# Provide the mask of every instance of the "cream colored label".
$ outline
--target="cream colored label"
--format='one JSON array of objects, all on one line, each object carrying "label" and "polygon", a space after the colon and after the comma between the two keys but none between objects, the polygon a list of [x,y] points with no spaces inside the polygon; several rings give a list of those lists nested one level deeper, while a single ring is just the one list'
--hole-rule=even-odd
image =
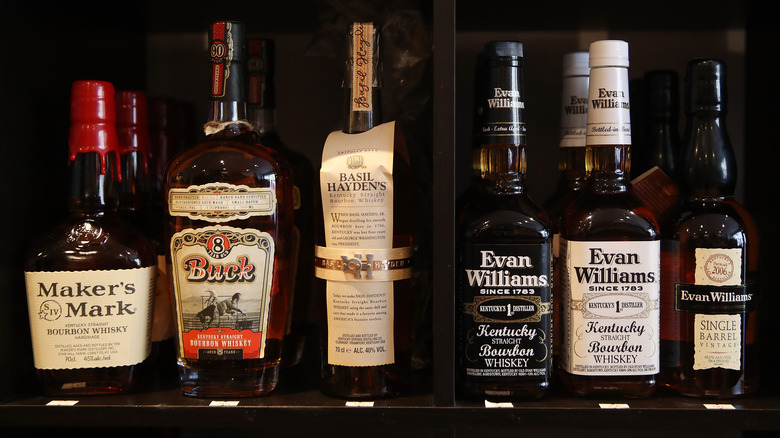
[{"label": "cream colored label", "polygon": [[595,241],[569,241],[562,238],[560,259],[564,264],[562,275],[564,333],[562,359],[565,369],[572,374],[597,376],[602,375],[646,375],[659,373],[659,301],[660,241],[633,241],[629,242]]},{"label": "cream colored label", "polygon": [[[696,314],[694,318],[694,370],[718,368],[741,370],[742,332],[742,316],[738,314]],[[725,286],[742,285],[742,248],[725,249],[721,248],[696,248],[695,253],[696,266],[694,276],[696,285]]]},{"label": "cream colored label", "polygon": [[219,223],[239,219],[244,219],[254,216],[267,216],[275,213],[277,201],[274,190],[269,188],[259,188],[221,183],[210,183],[203,185],[194,185],[185,189],[175,188],[170,189],[168,196],[169,213],[173,216],[183,216],[191,219]]},{"label": "cream colored label", "polygon": [[154,289],[156,280],[156,267],[121,270],[89,271],[25,272],[29,316],[35,367],[39,369],[76,369],[127,366],[141,363],[150,353]]},{"label": "cream colored label", "polygon": [[352,111],[372,111],[373,63],[374,65],[373,55],[374,27],[372,23],[354,23],[352,39],[352,90],[351,101]]}]

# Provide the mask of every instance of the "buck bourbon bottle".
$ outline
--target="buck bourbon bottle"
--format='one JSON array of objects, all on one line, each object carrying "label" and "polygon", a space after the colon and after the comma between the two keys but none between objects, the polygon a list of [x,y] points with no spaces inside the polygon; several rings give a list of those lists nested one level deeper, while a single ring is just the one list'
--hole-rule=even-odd
[{"label": "buck bourbon bottle", "polygon": [[285,334],[282,361],[283,367],[292,367],[299,363],[303,355],[308,327],[308,323],[312,321],[314,268],[313,263],[315,241],[314,236],[315,228],[311,222],[316,213],[315,204],[315,193],[314,168],[305,156],[282,142],[276,128],[276,101],[274,77],[275,59],[275,46],[273,40],[267,39],[249,38],[249,88],[247,108],[248,118],[263,145],[282,153],[290,165],[294,182],[293,193],[294,223],[290,245],[292,249],[291,284],[289,296],[287,329]]},{"label": "buck bourbon bottle", "polygon": [[567,389],[578,396],[614,396],[637,397],[648,396],[654,392],[659,365],[659,293],[660,241],[655,219],[632,192],[629,176],[631,139],[628,70],[628,44],[624,41],[605,40],[592,43],[590,49],[590,76],[586,141],[586,165],[589,176],[582,194],[566,211],[563,223],[560,259],[564,265],[562,276],[564,331],[561,380]]},{"label": "buck bourbon bottle", "polygon": [[321,234],[316,248],[315,271],[322,290],[321,367],[321,388],[324,393],[344,398],[367,399],[395,396],[408,388],[411,376],[410,304],[412,288],[412,263],[413,204],[407,197],[411,195],[413,181],[404,139],[395,122],[381,123],[381,103],[379,93],[379,32],[373,23],[357,22],[351,24],[348,34],[348,56],[345,79],[346,120],[343,130],[332,132],[325,141],[319,179],[322,211]]},{"label": "buck bourbon bottle", "polygon": [[174,296],[180,382],[184,394],[203,397],[241,397],[267,394],[277,386],[283,338],[287,319],[287,296],[289,288],[289,243],[292,219],[292,181],[287,163],[278,153],[259,144],[255,133],[246,119],[247,83],[246,59],[248,55],[243,23],[217,21],[210,28],[210,48],[212,63],[210,114],[204,129],[206,136],[202,142],[176,156],[165,171],[169,219],[167,229],[170,248],[169,260]]},{"label": "buck bourbon bottle", "polygon": [[551,337],[551,307],[552,247],[547,214],[529,197],[525,187],[526,155],[525,95],[523,88],[523,44],[513,41],[496,41],[485,44],[485,73],[477,105],[481,106],[479,127],[480,167],[482,179],[479,189],[465,205],[458,217],[459,240],[458,297],[456,303],[458,374],[459,390],[462,396],[469,398],[494,399],[539,398],[546,394],[550,382],[552,362]]},{"label": "buck bourbon bottle", "polygon": [[118,199],[119,157],[115,119],[114,89],[111,83],[95,81],[76,81],[72,87],[69,143],[71,178],[69,202],[70,214],[65,221],[43,237],[31,250],[25,264],[25,274],[35,367],[45,393],[51,395],[90,395],[118,393],[136,389],[138,365],[150,354],[150,337],[156,264],[154,245],[120,219],[117,213]]},{"label": "buck bourbon bottle", "polygon": [[687,153],[680,179],[683,202],[680,215],[675,224],[676,264],[679,268],[678,283],[674,286],[672,307],[663,307],[675,313],[676,331],[662,332],[665,347],[673,351],[680,361],[663,369],[664,383],[684,395],[719,398],[735,397],[754,393],[758,387],[759,363],[758,350],[758,253],[759,237],[753,219],[734,198],[736,182],[736,163],[725,122],[727,109],[726,64],[718,59],[696,59],[688,62],[685,92],[685,109],[687,117],[685,140]]}]

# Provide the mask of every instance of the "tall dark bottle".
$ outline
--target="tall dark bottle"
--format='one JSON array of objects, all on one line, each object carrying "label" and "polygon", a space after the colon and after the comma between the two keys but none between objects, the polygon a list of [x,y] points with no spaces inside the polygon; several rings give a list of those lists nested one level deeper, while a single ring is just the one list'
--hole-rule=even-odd
[{"label": "tall dark bottle", "polygon": [[525,95],[523,87],[523,44],[513,41],[497,41],[486,44],[484,52],[485,71],[484,82],[477,85],[481,92],[478,98],[480,167],[481,180],[476,191],[458,214],[458,290],[456,301],[457,342],[456,347],[458,393],[461,397],[499,400],[504,399],[537,398],[545,396],[550,383],[552,362],[551,333],[552,239],[548,224],[548,215],[528,195],[525,183],[526,157]]},{"label": "tall dark bottle", "polygon": [[633,193],[629,175],[631,137],[628,68],[628,43],[616,40],[601,40],[590,45],[590,76],[586,141],[586,165],[589,176],[581,194],[567,210],[564,216],[560,258],[563,262],[562,280],[564,325],[561,382],[571,393],[580,396],[641,397],[651,395],[656,389],[656,377],[659,371],[659,295],[660,245],[658,228],[653,216]]},{"label": "tall dark bottle", "polygon": [[666,296],[673,297],[672,319],[676,321],[675,331],[662,332],[663,347],[674,352],[679,361],[664,368],[664,383],[684,395],[718,398],[736,397],[755,393],[758,388],[759,370],[758,343],[758,321],[759,301],[758,270],[759,236],[751,215],[735,200],[737,167],[725,120],[727,109],[726,64],[719,59],[693,59],[687,65],[685,95],[686,126],[685,135],[686,154],[680,179],[683,201],[680,215],[675,223],[673,240],[676,245],[674,255],[679,269],[677,282]]},{"label": "tall dark bottle", "polygon": [[642,147],[632,158],[632,172],[638,176],[657,165],[670,178],[676,179],[682,151],[678,123],[680,110],[679,89],[679,81],[677,73],[672,70],[652,70],[645,73],[643,80],[644,103],[645,107],[643,113],[645,118]]},{"label": "tall dark bottle", "polygon": [[262,146],[246,115],[247,89],[247,45],[242,22],[215,22],[210,29],[211,76],[209,118],[204,127],[205,140],[173,158],[165,174],[168,214],[166,238],[169,243],[168,262],[173,290],[180,383],[185,395],[205,397],[241,397],[263,395],[273,390],[278,382],[282,345],[287,319],[293,204],[291,173],[285,159],[276,151]]},{"label": "tall dark bottle", "polygon": [[93,395],[126,392],[137,388],[139,365],[149,356],[154,283],[157,260],[153,244],[118,216],[119,151],[115,125],[116,117],[114,89],[112,83],[96,81],[77,81],[72,85],[71,106],[71,125],[68,143],[70,152],[70,192],[68,203],[70,212],[65,221],[43,236],[31,249],[24,264],[35,367],[45,393],[51,395]]},{"label": "tall dark bottle", "polygon": [[313,312],[314,306],[313,297],[315,228],[312,224],[312,218],[316,216],[315,199],[315,173],[312,165],[306,156],[282,142],[276,127],[276,99],[274,75],[275,65],[275,45],[273,40],[267,39],[250,38],[248,67],[249,73],[249,89],[247,107],[248,119],[263,145],[282,153],[290,165],[294,183],[293,190],[294,225],[290,245],[292,249],[291,283],[288,308],[288,323],[285,335],[282,359],[282,367],[292,367],[299,363],[303,355],[310,323],[314,321]]},{"label": "tall dark bottle", "polygon": [[[585,163],[585,147],[587,118],[589,74],[589,52],[572,52],[563,56],[563,75],[561,95],[560,136],[558,151],[558,163],[559,177],[554,193],[541,205],[550,217],[550,230],[553,236],[553,265],[554,277],[560,276],[560,266],[558,265],[561,222],[566,209],[581,192],[587,178]],[[553,355],[555,364],[557,367],[557,358],[560,353],[562,338],[562,322],[560,281],[552,281],[553,310]]]},{"label": "tall dark bottle", "polygon": [[345,77],[345,117],[343,130],[331,133],[325,142],[319,176],[319,187],[321,199],[320,231],[315,257],[315,270],[320,289],[321,390],[327,394],[344,398],[367,399],[395,396],[407,390],[411,379],[411,346],[412,240],[414,221],[413,203],[409,198],[413,192],[413,179],[404,138],[395,121],[381,123],[379,31],[373,22],[355,22],[350,25],[347,40],[348,50]]}]

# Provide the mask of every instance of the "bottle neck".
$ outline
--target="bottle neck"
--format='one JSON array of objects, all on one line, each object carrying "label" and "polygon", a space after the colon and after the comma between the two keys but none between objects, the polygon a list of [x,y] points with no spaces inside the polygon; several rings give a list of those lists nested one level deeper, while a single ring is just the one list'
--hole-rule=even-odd
[{"label": "bottle neck", "polygon": [[560,184],[571,190],[580,190],[587,179],[587,174],[585,161],[586,151],[586,147],[559,147],[559,155],[558,168],[560,176]]},{"label": "bottle neck", "polygon": [[255,106],[247,106],[247,119],[252,125],[255,132],[256,132],[261,136],[275,135],[277,131],[276,128],[276,119],[275,117],[276,113],[274,109],[266,108]]},{"label": "bottle neck", "polygon": [[526,168],[526,149],[524,145],[499,144],[486,144],[481,146],[480,151],[480,167],[482,180],[487,186],[487,190],[492,191],[506,193],[519,193],[524,191]]},{"label": "bottle neck", "polygon": [[685,145],[686,155],[682,171],[681,183],[683,192],[687,197],[721,197],[734,196],[736,185],[737,175],[736,160],[727,130],[723,113],[716,111],[702,111],[688,114]]},{"label": "bottle neck", "polygon": [[379,89],[375,88],[371,90],[371,109],[367,110],[360,108],[356,109],[354,103],[352,89],[348,88],[345,93],[346,117],[343,132],[351,134],[365,132],[380,124],[381,124],[381,102]]},{"label": "bottle neck", "polygon": [[348,59],[346,64],[344,81],[345,97],[345,118],[343,131],[350,134],[368,131],[381,123],[380,77],[379,79],[380,66],[378,46],[379,35],[373,23],[362,23],[356,22],[351,25],[348,40]]},{"label": "bottle neck", "polygon": [[118,174],[117,157],[115,152],[109,152],[104,160],[100,153],[94,152],[78,153],[70,163],[70,176],[71,180],[69,201],[69,205],[72,212],[76,213],[97,214],[109,211],[115,211],[118,205]]}]

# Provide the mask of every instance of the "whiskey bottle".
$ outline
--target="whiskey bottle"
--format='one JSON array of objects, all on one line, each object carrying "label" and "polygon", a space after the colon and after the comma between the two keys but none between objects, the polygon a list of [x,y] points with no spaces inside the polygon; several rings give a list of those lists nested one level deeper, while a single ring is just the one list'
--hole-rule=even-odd
[{"label": "whiskey bottle", "polygon": [[116,94],[116,125],[121,167],[121,181],[119,185],[119,214],[127,222],[138,229],[155,247],[157,254],[157,269],[156,286],[154,292],[154,311],[151,336],[152,340],[150,356],[145,363],[146,373],[154,379],[167,379],[175,377],[175,363],[176,359],[170,301],[170,285],[165,266],[165,245],[163,244],[164,218],[160,203],[154,199],[162,193],[156,190],[149,129],[148,100],[145,92],[137,90],[118,90]]},{"label": "whiskey bottle", "polygon": [[[587,121],[587,102],[589,79],[589,59],[588,51],[567,53],[563,58],[563,70],[561,112],[560,117],[560,140],[558,150],[558,162],[559,178],[554,193],[541,205],[550,217],[550,228],[553,238],[553,266],[554,278],[559,276],[560,267],[556,264],[559,256],[560,230],[560,222],[566,209],[580,193],[587,177],[585,165],[585,133]],[[558,364],[557,358],[560,352],[562,336],[561,299],[560,281],[553,280],[552,284],[553,310],[553,352],[554,364]]]},{"label": "whiskey bottle", "polygon": [[656,166],[672,179],[676,179],[681,151],[681,141],[678,128],[679,110],[679,81],[677,73],[672,70],[652,70],[644,73],[643,82],[644,102],[645,108],[643,112],[645,119],[642,148],[636,151],[636,156],[632,158],[632,167],[636,167],[636,174],[640,175]]},{"label": "whiskey bottle", "polygon": [[71,124],[69,136],[70,193],[68,203],[70,212],[65,221],[43,236],[31,249],[25,263],[25,275],[35,368],[45,394],[58,396],[111,394],[136,390],[139,364],[150,354],[150,336],[156,261],[154,247],[144,236],[121,220],[117,212],[119,167],[114,88],[110,82],[78,81],[71,88]]},{"label": "whiskey bottle", "polygon": [[602,40],[590,44],[590,76],[586,140],[586,165],[588,176],[583,192],[566,211],[563,222],[560,259],[563,263],[562,278],[564,330],[561,381],[570,392],[578,396],[641,397],[651,395],[655,390],[659,364],[659,284],[660,252],[659,233],[655,219],[633,193],[629,177],[631,133],[628,70],[628,43],[616,40]]},{"label": "whiskey bottle", "polygon": [[347,40],[348,51],[345,76],[345,117],[343,130],[331,132],[324,145],[319,177],[321,204],[321,219],[315,258],[315,273],[321,290],[320,321],[321,390],[328,395],[356,399],[371,399],[395,396],[407,390],[411,379],[411,323],[413,204],[408,198],[413,191],[413,181],[405,140],[395,121],[381,123],[379,29],[372,22],[355,22],[350,25]]},{"label": "whiskey bottle", "polygon": [[686,154],[680,179],[683,202],[674,233],[679,280],[669,295],[674,297],[674,319],[678,321],[675,332],[662,331],[662,347],[672,350],[680,362],[664,368],[664,383],[684,395],[703,397],[724,398],[754,394],[758,388],[759,368],[758,345],[758,268],[759,236],[751,215],[735,200],[736,162],[726,126],[727,101],[726,64],[719,59],[693,59],[686,65],[685,108],[687,119],[685,134]]},{"label": "whiskey bottle", "polygon": [[458,391],[462,397],[496,400],[526,398],[539,398],[545,395],[550,383],[552,361],[551,338],[551,317],[552,243],[547,214],[529,196],[525,185],[526,157],[525,95],[523,87],[523,44],[515,41],[496,41],[485,44],[485,83],[476,85],[483,91],[476,102],[480,107],[479,141],[481,178],[478,189],[458,214],[458,292],[456,304],[458,373]]},{"label": "whiskey bottle", "polygon": [[291,168],[294,183],[293,194],[294,223],[290,246],[292,250],[292,259],[287,328],[285,333],[281,365],[285,368],[297,365],[302,359],[310,322],[314,321],[313,312],[313,297],[315,228],[310,223],[316,213],[315,204],[315,173],[312,165],[306,156],[283,143],[276,127],[276,100],[274,76],[275,64],[275,43],[270,39],[250,38],[248,67],[249,73],[249,87],[247,108],[248,120],[252,125],[262,144],[283,154]]},{"label": "whiskey bottle", "polygon": [[211,24],[210,33],[211,76],[209,119],[204,126],[205,140],[173,158],[165,174],[168,211],[166,238],[169,243],[168,261],[173,290],[180,384],[185,395],[203,397],[247,397],[267,394],[276,387],[287,315],[287,297],[289,289],[290,247],[292,216],[292,182],[288,164],[279,153],[261,145],[246,116],[247,86],[246,62],[248,55],[243,23],[221,21]]}]

